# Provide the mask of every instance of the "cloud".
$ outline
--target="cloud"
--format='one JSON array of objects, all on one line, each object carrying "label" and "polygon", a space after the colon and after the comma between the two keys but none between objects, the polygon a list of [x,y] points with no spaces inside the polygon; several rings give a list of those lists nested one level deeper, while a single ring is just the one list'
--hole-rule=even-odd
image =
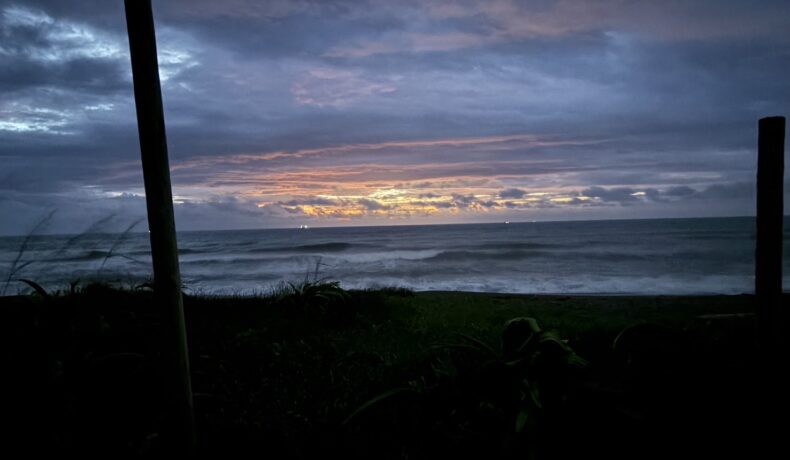
[{"label": "cloud", "polygon": [[490,158],[495,155],[504,155],[517,151],[523,153],[530,150],[569,147],[573,148],[599,143],[599,140],[565,140],[545,138],[529,134],[515,134],[500,136],[444,138],[425,140],[391,141],[386,142],[339,145],[317,148],[231,155],[201,157],[174,165],[174,170],[232,167],[236,169],[247,167],[258,169],[264,165],[288,164],[294,166],[302,164],[315,165],[320,162],[329,161],[336,162],[340,156],[346,160],[358,161],[361,159],[367,162],[373,157],[378,164],[390,159],[395,163],[408,163],[417,157],[423,162],[432,156],[452,153],[464,162],[469,160],[468,154],[484,156]]},{"label": "cloud", "polygon": [[756,190],[754,182],[737,182],[733,183],[726,183],[714,184],[695,194],[689,196],[699,199],[703,199],[720,201],[733,200],[746,200],[753,201],[756,196]]},{"label": "cloud", "polygon": [[673,203],[703,200],[711,202],[742,201],[753,201],[756,186],[751,182],[734,182],[732,183],[714,183],[700,190],[685,186],[671,186],[664,189],[649,188],[636,189],[628,187],[616,187],[610,188],[592,187],[578,191],[577,196],[591,198],[602,203],[615,203],[626,206],[640,202]]},{"label": "cloud", "polygon": [[639,201],[639,199],[636,195],[637,191],[631,188],[613,188],[607,189],[600,187],[591,187],[580,192],[581,195],[606,202],[614,202],[622,204],[627,204]]},{"label": "cloud", "polygon": [[44,12],[19,6],[8,6],[4,8],[0,5],[0,53],[5,63],[0,68],[0,85],[4,91],[19,91],[23,89],[67,85],[72,90],[88,91],[92,93],[112,93],[128,87],[128,54],[125,44],[117,34],[111,34],[86,24],[56,19]]},{"label": "cloud", "polygon": [[228,229],[259,228],[264,227],[277,226],[283,222],[282,217],[277,208],[269,207],[259,207],[253,202],[226,196],[217,196],[202,200],[189,200],[176,204],[174,208],[175,216],[180,229],[183,228],[195,230]]},{"label": "cloud", "polygon": [[[174,192],[179,198],[179,227],[292,225],[290,219],[310,219],[321,224],[455,221],[561,218],[752,213],[756,120],[763,115],[787,112],[790,90],[781,77],[790,73],[786,28],[790,7],[786,2],[608,0],[524,2],[512,0],[418,1],[388,2],[383,0],[230,2],[178,1],[154,2]],[[81,0],[0,1],[0,154],[3,200],[17,222],[4,222],[3,232],[24,232],[23,224],[51,206],[79,205],[94,215],[123,206],[140,211],[140,199],[115,199],[125,193],[141,194],[142,181],[122,3]],[[77,230],[88,214],[77,212],[57,218],[54,225]],[[382,196],[375,193],[395,190],[401,195]]]},{"label": "cloud", "polygon": [[316,2],[297,0],[269,0],[262,2],[251,0],[224,0],[221,4],[213,1],[178,0],[170,0],[162,5],[162,12],[169,16],[173,16],[193,18],[216,18],[220,17],[231,18],[243,18],[276,19],[284,18],[292,15],[307,12],[313,7],[319,6],[321,2]]},{"label": "cloud", "polygon": [[697,192],[696,190],[690,187],[686,186],[674,186],[665,191],[664,194],[671,197],[688,197],[696,194]]},{"label": "cloud", "polygon": [[34,61],[49,62],[66,61],[78,59],[111,59],[125,56],[125,50],[115,39],[90,26],[69,21],[57,21],[43,11],[30,9],[18,6],[3,7],[0,23],[0,33],[6,39],[0,48],[0,53],[9,56],[23,55]]},{"label": "cloud", "polygon": [[610,188],[596,187],[590,187],[579,192],[576,199],[584,198],[593,200],[593,202],[610,203],[616,203],[625,206],[641,202],[648,202],[661,203],[671,201],[669,197],[686,197],[683,195],[677,195],[677,187],[670,189],[674,194],[649,187],[637,190],[629,187],[614,187]]},{"label": "cloud", "polygon": [[437,34],[414,32],[397,34],[388,41],[370,42],[349,46],[342,46],[331,49],[324,54],[325,57],[334,58],[362,58],[381,54],[404,53],[422,53],[443,52],[478,46],[492,42],[487,37],[469,33],[457,32],[441,33]]},{"label": "cloud", "polygon": [[[513,0],[477,0],[461,2],[432,1],[428,2],[406,2],[401,8],[412,13],[400,13],[406,17],[429,17],[431,21],[404,21],[402,27],[387,30],[376,40],[359,40],[356,44],[335,46],[325,54],[329,57],[356,59],[385,54],[438,52],[505,44],[511,42],[578,37],[595,33],[613,33],[622,37],[633,35],[666,41],[769,37],[787,42],[781,22],[790,18],[786,7],[779,2],[771,2],[762,8],[754,8],[742,2],[705,0],[696,2],[669,1],[658,4],[649,0],[626,2],[618,0],[602,0],[598,1],[572,0],[532,3]],[[441,32],[426,32],[426,23]]]},{"label": "cloud", "polygon": [[385,205],[380,202],[376,200],[363,198],[358,200],[357,199],[357,203],[361,205],[366,209],[371,211],[382,210],[386,210],[392,207]]},{"label": "cloud", "polygon": [[320,68],[310,70],[292,85],[291,92],[297,104],[321,107],[332,107],[336,108],[345,107],[377,95],[381,95],[395,92],[397,88],[391,83],[382,83],[369,81],[354,72],[329,68]]},{"label": "cloud", "polygon": [[[26,136],[24,143],[31,144],[31,134],[62,136],[86,135],[80,142],[90,143],[91,124],[106,125],[109,121],[129,123],[134,113],[117,111],[130,106],[132,97],[131,72],[124,29],[109,31],[88,22],[53,16],[44,9],[0,4],[0,57],[4,63],[0,67],[0,90],[8,96],[0,103],[0,133],[11,136],[22,133]],[[160,71],[163,82],[196,64],[187,50],[167,45],[160,47]],[[161,34],[168,44],[180,35],[163,29]]]},{"label": "cloud", "polygon": [[306,198],[286,201],[276,203],[283,206],[300,206],[304,205],[317,206],[334,206],[338,204],[337,201],[323,198],[314,198]]},{"label": "cloud", "polygon": [[3,192],[0,196],[0,215],[15,215],[16,219],[3,219],[0,223],[0,234],[23,234],[29,231],[42,216],[56,211],[45,233],[78,233],[84,231],[89,224],[104,219],[111,215],[124,216],[116,221],[114,226],[107,230],[122,231],[124,225],[145,216],[145,203],[143,198],[138,196],[122,196],[112,197],[81,188],[67,190],[61,189],[55,192],[45,190],[40,193],[21,191]]},{"label": "cloud", "polygon": [[512,188],[503,190],[499,194],[500,198],[504,198],[505,199],[510,198],[514,198],[518,199],[523,197],[527,192],[523,190],[515,188]]}]

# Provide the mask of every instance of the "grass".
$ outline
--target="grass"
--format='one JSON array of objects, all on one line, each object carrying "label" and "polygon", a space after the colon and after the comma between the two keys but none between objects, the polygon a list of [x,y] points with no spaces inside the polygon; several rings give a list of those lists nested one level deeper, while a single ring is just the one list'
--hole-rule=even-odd
[{"label": "grass", "polygon": [[[751,311],[753,299],[748,296],[688,297],[568,297],[431,292],[415,293],[400,289],[343,292],[335,283],[308,278],[273,295],[254,298],[185,297],[200,448],[206,456],[258,454],[276,458],[311,458],[336,454],[342,458],[423,458],[441,456],[500,458],[568,458],[574,455],[639,458],[671,454],[685,445],[686,453],[727,454],[748,452],[760,420],[753,320],[748,316],[705,317]],[[93,284],[62,295],[0,297],[0,346],[4,369],[2,399],[6,419],[14,422],[4,448],[17,444],[42,453],[163,454],[168,448],[160,368],[159,314],[148,291],[122,291]],[[526,320],[513,321],[510,336],[502,334],[509,319],[536,318],[539,331]]]},{"label": "grass", "polygon": [[[111,257],[118,256],[124,257],[134,261],[136,260],[120,254],[115,254],[115,252],[118,248],[127,238],[130,232],[141,223],[145,220],[141,218],[134,221],[130,224],[127,227],[124,231],[117,235],[114,241],[104,258],[98,270],[98,274],[101,274],[107,262]],[[68,243],[72,243],[71,239]]]},{"label": "grass", "polygon": [[37,222],[30,232],[27,233],[20,246],[14,259],[11,263],[6,280],[0,293],[0,297],[6,295],[9,285],[13,281],[15,276],[26,267],[32,263],[32,261],[23,261],[22,259],[30,244],[32,239],[36,234],[47,226],[56,212],[55,210],[51,210],[47,215]]},{"label": "grass", "polygon": [[[49,262],[62,256],[77,245],[82,243],[85,238],[105,231],[107,226],[117,217],[114,213],[96,220],[80,233],[72,236],[58,248],[51,251],[48,257],[28,260],[24,260],[27,253],[34,239],[39,233],[47,228],[57,210],[50,210],[48,214],[39,220],[25,236],[20,244],[15,256],[8,267],[6,279],[0,292],[0,296],[7,295],[12,282],[21,283],[31,288],[35,292],[46,295],[48,294],[38,283],[31,279],[20,278],[20,274],[27,268],[35,263]],[[144,219],[137,219],[132,222],[121,232],[115,236],[96,271],[96,277],[101,278],[106,265],[111,258],[118,257],[127,259],[136,262],[140,261],[127,255],[117,252],[123,243],[127,241],[129,235]],[[79,282],[78,279],[71,283],[71,292]],[[91,248],[84,247],[83,251]]]}]

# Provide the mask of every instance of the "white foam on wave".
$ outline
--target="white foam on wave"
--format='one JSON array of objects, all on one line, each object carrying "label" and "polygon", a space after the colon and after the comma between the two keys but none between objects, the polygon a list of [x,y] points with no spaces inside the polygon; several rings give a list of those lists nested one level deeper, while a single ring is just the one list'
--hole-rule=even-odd
[{"label": "white foam on wave", "polygon": [[[565,278],[549,277],[526,277],[522,278],[494,277],[419,278],[411,279],[378,277],[374,278],[359,278],[352,281],[341,281],[341,286],[347,289],[366,289],[398,286],[418,291],[455,291],[530,294],[576,294],[601,295],[605,294],[626,295],[679,295],[738,294],[751,292],[753,288],[753,278],[746,276],[711,276],[689,279],[668,276],[656,277],[624,277],[609,278],[582,276]],[[786,277],[785,286],[790,281],[790,277]]]},{"label": "white foam on wave", "polygon": [[[431,227],[330,229],[292,234],[285,231],[213,232],[180,235],[182,277],[192,289],[225,294],[255,293],[283,282],[297,282],[314,277],[340,281],[347,288],[403,287],[418,290],[449,290],[508,293],[629,294],[734,294],[753,291],[751,220],[720,220],[551,223],[539,226],[435,226]],[[20,264],[32,262],[13,276],[34,280],[46,288],[65,286],[71,281],[97,277],[146,279],[152,271],[146,235],[129,235],[122,245],[112,246],[119,236],[105,235],[75,240],[65,251],[61,249],[73,239],[40,237],[24,251]],[[21,238],[0,238],[0,263],[10,268],[20,251]],[[105,262],[102,254],[112,249],[114,255]],[[687,236],[704,235],[705,240],[691,239]]]}]

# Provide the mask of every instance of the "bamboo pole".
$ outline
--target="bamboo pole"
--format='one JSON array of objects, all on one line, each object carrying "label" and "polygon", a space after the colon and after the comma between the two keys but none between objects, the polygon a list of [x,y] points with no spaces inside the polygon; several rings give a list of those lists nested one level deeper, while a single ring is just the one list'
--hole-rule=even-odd
[{"label": "bamboo pole", "polygon": [[758,148],[757,195],[757,229],[755,271],[755,292],[758,304],[758,316],[760,337],[769,348],[778,345],[781,338],[782,313],[781,309],[782,295],[783,218],[784,213],[783,204],[785,117],[767,117],[759,120]]},{"label": "bamboo pole", "polygon": [[173,417],[171,442],[183,453],[193,454],[196,443],[190,373],[174,217],[165,127],[160,85],[153,14],[150,0],[125,0],[125,7],[131,59],[149,228],[154,278],[154,293],[158,307],[166,309],[163,316],[164,336],[165,376],[168,386],[169,416]]}]

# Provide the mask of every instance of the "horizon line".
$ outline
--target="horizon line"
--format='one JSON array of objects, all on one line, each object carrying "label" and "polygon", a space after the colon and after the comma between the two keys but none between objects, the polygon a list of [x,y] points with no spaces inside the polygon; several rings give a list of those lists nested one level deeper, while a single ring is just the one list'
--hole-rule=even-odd
[{"label": "horizon line", "polygon": [[[251,228],[176,230],[177,233],[211,232],[228,232],[251,231],[280,230],[342,229],[351,228],[413,227],[446,226],[479,225],[502,225],[525,224],[566,223],[622,221],[667,220],[691,220],[714,219],[756,218],[756,215],[724,215],[720,216],[690,217],[654,217],[632,218],[633,217],[590,219],[527,220],[509,221],[505,220],[486,222],[462,222],[440,223],[418,223],[406,224],[398,223],[379,225],[319,225],[302,228],[298,226],[278,227],[255,227]],[[0,234],[0,238],[13,238],[33,236],[53,236],[102,235],[102,234],[113,235],[125,232],[118,231],[116,232],[44,233]],[[148,229],[141,231],[129,231],[130,234],[149,233]],[[790,214],[784,214],[782,218],[790,218]]]}]

